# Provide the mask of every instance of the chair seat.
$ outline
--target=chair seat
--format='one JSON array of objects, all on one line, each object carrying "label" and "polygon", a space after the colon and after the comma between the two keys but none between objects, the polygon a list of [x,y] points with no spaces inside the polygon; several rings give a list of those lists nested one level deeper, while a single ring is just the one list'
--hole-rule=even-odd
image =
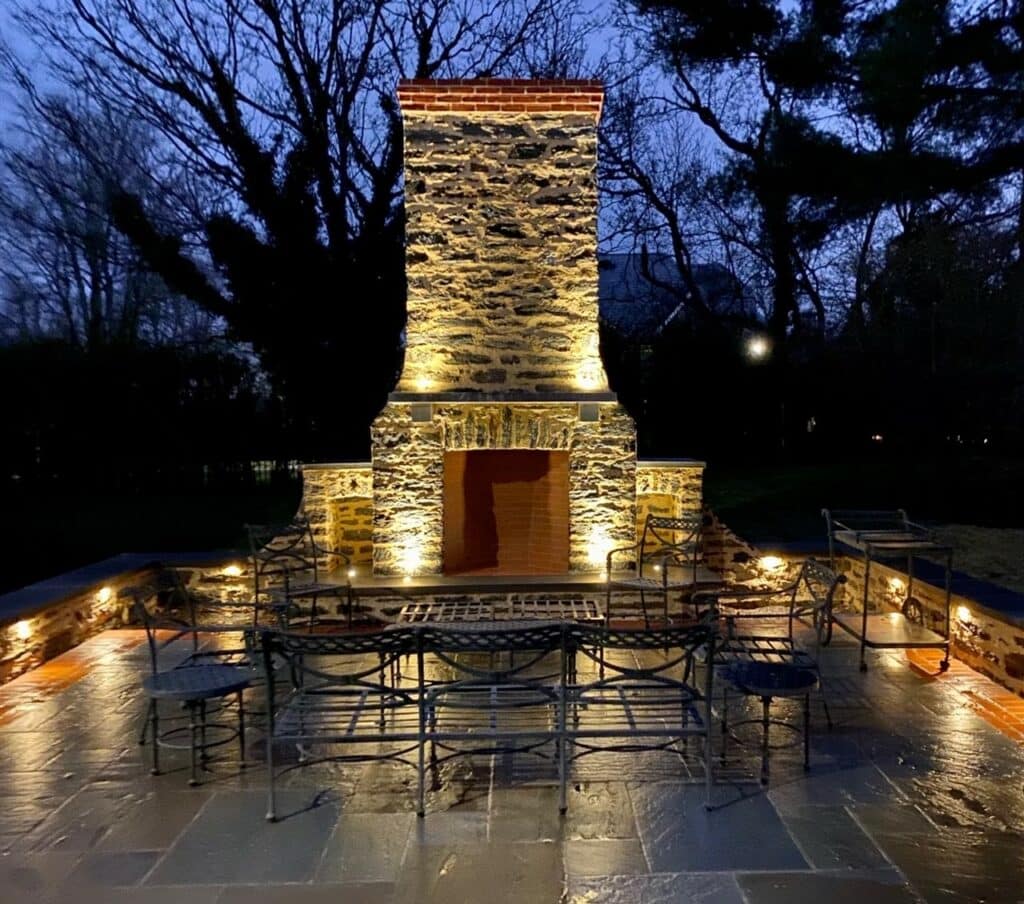
[{"label": "chair seat", "polygon": [[143,687],[148,696],[155,699],[201,700],[224,696],[247,688],[256,677],[254,672],[248,669],[229,665],[213,664],[183,667],[150,675],[144,678]]}]

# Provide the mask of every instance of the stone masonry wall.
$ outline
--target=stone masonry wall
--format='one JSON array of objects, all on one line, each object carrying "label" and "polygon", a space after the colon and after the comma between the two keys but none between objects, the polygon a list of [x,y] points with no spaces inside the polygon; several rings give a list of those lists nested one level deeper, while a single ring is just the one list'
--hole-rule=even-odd
[{"label": "stone masonry wall", "polygon": [[599,422],[580,421],[577,405],[571,403],[434,405],[430,422],[413,423],[410,404],[390,403],[373,424],[374,470],[374,570],[375,574],[440,573],[442,562],[443,457],[446,450],[487,449],[537,449],[570,451],[570,570],[587,571],[598,569],[608,548],[631,543],[635,524],[635,427],[629,415],[614,402],[599,405]]},{"label": "stone masonry wall", "polygon": [[598,350],[596,128],[603,95],[599,82],[529,81],[483,79],[450,82],[405,81],[398,87],[404,120],[407,239],[407,347],[399,391],[434,392],[474,390],[543,392],[608,389]]},{"label": "stone masonry wall", "polygon": [[[953,656],[1024,698],[1024,625],[1019,624],[967,597],[954,593],[951,598],[950,621]],[[779,555],[780,564],[770,574],[759,563],[760,552],[751,548],[752,557],[743,556],[745,564],[728,572],[732,582],[741,582],[751,587],[780,586],[796,577],[804,556],[785,553]],[[906,574],[879,562],[872,562],[869,595],[873,611],[899,611],[907,594]],[[847,582],[837,591],[837,604],[854,611],[861,612],[864,589],[864,562],[859,556],[839,555],[836,566]],[[925,626],[943,633],[945,614],[945,589],[915,578],[912,597],[920,604]],[[843,631],[835,628],[835,637],[851,640]],[[827,561],[827,555],[818,557]]]},{"label": "stone masonry wall", "polygon": [[701,511],[703,503],[702,489],[703,463],[695,461],[662,462],[658,461],[638,461],[637,466],[636,499],[637,503],[636,538],[639,543],[647,515],[675,517],[687,512]]},{"label": "stone masonry wall", "polygon": [[111,578],[104,583],[50,604],[26,617],[0,625],[0,685],[70,649],[105,629],[130,624],[132,616],[129,602],[119,598],[119,592],[124,588],[145,579],[149,572],[130,572]]},{"label": "stone masonry wall", "polygon": [[341,463],[337,464],[307,465],[303,467],[303,494],[299,509],[309,518],[316,543],[323,548],[339,550],[349,556],[355,565],[370,563],[372,540],[373,477],[371,463]]}]

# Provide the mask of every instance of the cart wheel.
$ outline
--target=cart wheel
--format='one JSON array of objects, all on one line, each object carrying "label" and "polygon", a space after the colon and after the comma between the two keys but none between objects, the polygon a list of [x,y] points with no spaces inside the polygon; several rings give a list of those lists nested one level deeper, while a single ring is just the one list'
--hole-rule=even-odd
[{"label": "cart wheel", "polygon": [[821,609],[816,609],[813,614],[813,626],[816,632],[819,646],[827,646],[832,639],[833,625],[830,609],[828,612],[823,608]]},{"label": "cart wheel", "polygon": [[918,625],[923,625],[924,621],[924,617],[923,608],[919,600],[913,597],[908,597],[903,603],[901,609],[902,613],[908,621]]}]

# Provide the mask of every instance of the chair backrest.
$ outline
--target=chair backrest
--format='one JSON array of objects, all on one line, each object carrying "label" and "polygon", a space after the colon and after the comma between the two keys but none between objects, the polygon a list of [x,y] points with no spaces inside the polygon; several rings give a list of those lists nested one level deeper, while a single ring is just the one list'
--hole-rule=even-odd
[{"label": "chair backrest", "polygon": [[[154,581],[122,588],[118,597],[131,599],[135,618],[145,629],[152,673],[158,672],[160,649],[183,636],[191,635],[193,652],[198,648],[196,601],[176,571],[170,569],[159,573]],[[165,592],[175,593],[184,603],[185,618],[164,617],[158,624],[146,605],[149,600]],[[170,637],[161,641],[157,633],[159,628],[168,629],[174,632]]]},{"label": "chair backrest", "polygon": [[645,520],[640,547],[639,564],[642,569],[644,563],[651,562],[667,565],[694,566],[698,555],[704,516],[699,511],[671,517],[648,514]]},{"label": "chair backrest", "polygon": [[792,586],[789,606],[788,627],[790,639],[793,639],[793,624],[796,619],[810,620],[815,628],[817,641],[820,643],[825,621],[829,616],[834,602],[834,596],[839,585],[845,583],[845,577],[823,563],[813,558],[808,558],[804,562],[798,575]]},{"label": "chair backrest", "polygon": [[310,523],[304,516],[298,515],[289,522],[274,524],[246,524],[253,575],[255,602],[259,604],[261,594],[271,579],[278,577],[286,584],[295,573],[311,571],[314,584],[319,581],[317,551]]}]

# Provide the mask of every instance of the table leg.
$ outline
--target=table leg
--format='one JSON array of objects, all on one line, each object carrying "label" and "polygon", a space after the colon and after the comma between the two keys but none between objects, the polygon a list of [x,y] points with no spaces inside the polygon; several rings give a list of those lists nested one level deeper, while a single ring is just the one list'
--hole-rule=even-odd
[{"label": "table leg", "polygon": [[804,739],[804,770],[809,772],[809,742],[810,720],[810,695],[809,693],[804,696]]},{"label": "table leg", "polygon": [[762,755],[761,774],[760,781],[763,786],[767,786],[769,779],[769,742],[770,720],[770,709],[771,697],[762,697],[762,724],[763,728],[762,745]]}]

